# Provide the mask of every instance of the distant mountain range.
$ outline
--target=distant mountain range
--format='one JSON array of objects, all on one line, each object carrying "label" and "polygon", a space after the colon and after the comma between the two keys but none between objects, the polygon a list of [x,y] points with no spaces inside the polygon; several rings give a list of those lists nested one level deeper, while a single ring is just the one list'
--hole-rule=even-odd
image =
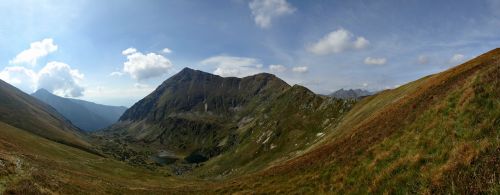
[{"label": "distant mountain range", "polygon": [[347,89],[349,90],[340,89],[328,95],[331,97],[333,97],[341,99],[359,99],[366,96],[372,95],[375,93],[366,90],[358,89]]},{"label": "distant mountain range", "polygon": [[110,106],[98,104],[86,101],[68,98],[65,98],[55,95],[44,89],[40,89],[31,95],[53,107],[76,126],[83,130],[88,131],[93,131],[107,127],[115,123],[124,112],[128,108],[121,106]]}]

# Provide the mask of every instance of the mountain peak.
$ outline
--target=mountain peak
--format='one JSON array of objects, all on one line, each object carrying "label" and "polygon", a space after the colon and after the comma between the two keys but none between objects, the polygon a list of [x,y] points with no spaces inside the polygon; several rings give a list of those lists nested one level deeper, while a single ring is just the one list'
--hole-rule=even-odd
[{"label": "mountain peak", "polygon": [[179,73],[192,73],[197,71],[188,67],[184,67]]},{"label": "mountain peak", "polygon": [[328,96],[343,99],[358,99],[365,96],[372,95],[373,93],[369,91],[361,89],[347,89],[347,90],[342,88],[342,89],[335,91]]},{"label": "mountain peak", "polygon": [[53,93],[52,93],[47,90],[43,88],[41,88],[37,90],[34,94],[49,94],[53,95]]}]

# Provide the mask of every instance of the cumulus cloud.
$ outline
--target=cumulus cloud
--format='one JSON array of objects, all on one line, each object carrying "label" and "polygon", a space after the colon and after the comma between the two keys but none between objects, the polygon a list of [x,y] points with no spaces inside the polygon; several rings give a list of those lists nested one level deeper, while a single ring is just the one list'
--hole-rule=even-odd
[{"label": "cumulus cloud", "polygon": [[84,88],[80,84],[81,80],[85,77],[77,69],[73,69],[67,64],[60,62],[49,62],[46,66],[39,71],[38,76],[37,89],[43,88],[56,94],[61,96],[70,97],[79,97],[83,95]]},{"label": "cumulus cloud", "polygon": [[292,70],[293,72],[300,73],[304,73],[308,72],[308,67],[306,66],[296,66],[298,67],[293,67]]},{"label": "cumulus cloud", "polygon": [[454,54],[449,61],[452,64],[457,64],[461,63],[465,61],[465,56],[462,54]]},{"label": "cumulus cloud", "polygon": [[53,39],[49,38],[47,38],[40,41],[34,42],[30,44],[30,48],[23,51],[18,54],[15,58],[10,61],[10,63],[15,64],[22,64],[24,63],[29,64],[33,66],[37,64],[37,60],[41,57],[47,56],[50,53],[55,52],[58,48],[58,46],[54,44]]},{"label": "cumulus cloud", "polygon": [[366,59],[365,57],[364,63],[370,65],[381,65],[386,64],[387,61],[386,58],[377,58],[367,57]]},{"label": "cumulus cloud", "polygon": [[214,56],[201,61],[201,64],[206,65],[215,66],[216,70],[212,73],[225,77],[233,76],[236,77],[242,77],[251,75],[256,74],[262,72],[263,65],[257,59],[244,57],[226,56]]},{"label": "cumulus cloud", "polygon": [[30,69],[24,68],[26,67],[17,66],[13,66],[11,67],[6,67],[1,71],[0,72],[0,79],[4,80],[6,82],[11,84],[24,91],[28,91],[30,92],[35,90],[36,85],[38,76],[37,73]]},{"label": "cumulus cloud", "polygon": [[163,53],[168,54],[172,52],[173,51],[169,48],[164,48],[162,51]]},{"label": "cumulus cloud", "polygon": [[60,62],[49,62],[40,71],[36,72],[33,70],[18,66],[8,67],[4,68],[0,73],[0,79],[1,79],[25,91],[30,92],[42,88],[46,89],[58,95],[68,97],[78,97],[83,95],[84,88],[79,84],[84,77],[77,69],[73,69],[67,64]]},{"label": "cumulus cloud", "polygon": [[271,64],[273,65],[269,65],[269,68],[271,72],[276,72],[278,73],[283,72],[284,72],[288,69],[284,66],[279,64]]},{"label": "cumulus cloud", "polygon": [[366,48],[369,44],[369,41],[363,37],[359,36],[360,37],[355,37],[352,33],[345,29],[342,28],[335,31],[331,32],[322,38],[317,42],[308,47],[307,50],[312,53],[319,55],[324,55],[334,53],[339,53],[348,50],[358,50]]},{"label": "cumulus cloud", "polygon": [[128,73],[131,77],[137,80],[142,80],[155,77],[161,76],[167,73],[171,69],[173,65],[170,60],[159,54],[153,53],[144,54],[138,51],[134,48],[128,48],[121,53],[126,56],[128,60],[124,63],[123,72]]},{"label": "cumulus cloud", "polygon": [[272,20],[273,18],[293,13],[297,9],[292,6],[285,0],[252,0],[249,4],[255,22],[259,27],[264,28],[269,28],[272,24]]}]

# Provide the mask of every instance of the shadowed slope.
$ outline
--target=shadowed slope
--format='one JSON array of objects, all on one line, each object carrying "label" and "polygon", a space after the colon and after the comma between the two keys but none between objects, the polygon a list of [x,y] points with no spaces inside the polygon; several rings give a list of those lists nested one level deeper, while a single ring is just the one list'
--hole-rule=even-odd
[{"label": "shadowed slope", "polygon": [[32,96],[50,105],[69,120],[76,126],[86,131],[93,131],[107,127],[111,125],[116,122],[126,109],[125,107],[109,106],[97,104],[81,100],[60,97],[51,93],[44,89],[40,89],[35,92]]},{"label": "shadowed slope", "polygon": [[5,82],[0,80],[0,121],[4,122],[11,125],[57,142],[81,148],[89,148],[90,146],[85,140],[81,130],[74,126],[50,106],[23,92]]}]

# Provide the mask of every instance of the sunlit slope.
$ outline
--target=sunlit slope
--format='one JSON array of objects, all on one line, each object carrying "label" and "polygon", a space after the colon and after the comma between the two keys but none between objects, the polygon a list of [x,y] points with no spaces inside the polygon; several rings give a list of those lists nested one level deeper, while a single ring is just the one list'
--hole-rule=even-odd
[{"label": "sunlit slope", "polygon": [[500,146],[499,142],[500,126],[500,49],[495,49],[468,62],[441,73],[423,78],[393,90],[388,90],[361,101],[346,115],[341,123],[334,129],[332,134],[308,153],[302,156],[256,174],[242,177],[215,188],[213,192],[276,192],[341,193],[366,193],[370,192],[409,193],[500,193]]},{"label": "sunlit slope", "polygon": [[84,139],[80,130],[72,124],[50,106],[25,93],[5,82],[0,79],[0,121],[41,136],[55,141],[76,147],[85,148],[89,148],[89,144]]},{"label": "sunlit slope", "polygon": [[298,156],[329,133],[327,129],[338,124],[347,111],[352,107],[355,101],[338,99],[318,95],[304,87],[295,84],[294,86],[286,90],[270,103],[256,109],[241,122],[235,133],[238,139],[236,143],[228,152],[224,153],[219,156],[208,161],[202,166],[194,170],[194,174],[206,177],[212,177],[217,176],[232,177],[253,172],[258,171],[291,158]]},{"label": "sunlit slope", "polygon": [[[167,172],[159,170],[152,171],[144,168],[133,167],[125,163],[110,159],[103,158],[66,145],[54,142],[1,122],[0,123],[0,177],[0,193],[31,194],[47,193],[72,194],[165,194],[171,191],[167,188],[192,185],[193,181],[180,180],[169,177]],[[203,185],[203,182],[197,182],[198,185]]]}]

